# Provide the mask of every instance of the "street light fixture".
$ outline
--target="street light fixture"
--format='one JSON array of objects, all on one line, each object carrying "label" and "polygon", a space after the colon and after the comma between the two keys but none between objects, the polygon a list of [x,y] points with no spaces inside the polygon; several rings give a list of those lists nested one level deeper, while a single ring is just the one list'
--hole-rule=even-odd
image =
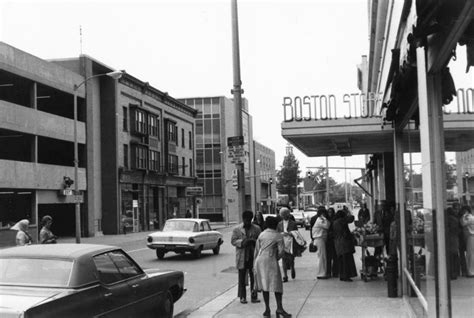
[{"label": "street light fixture", "polygon": [[90,79],[102,76],[108,76],[116,80],[117,80],[123,75],[123,71],[113,71],[108,73],[98,74],[88,77],[78,85],[74,85],[74,149],[74,176],[75,180],[74,185],[75,216],[75,225],[76,243],[80,243],[81,233],[80,205],[79,192],[78,167],[78,151],[77,128],[77,97],[78,89]]}]

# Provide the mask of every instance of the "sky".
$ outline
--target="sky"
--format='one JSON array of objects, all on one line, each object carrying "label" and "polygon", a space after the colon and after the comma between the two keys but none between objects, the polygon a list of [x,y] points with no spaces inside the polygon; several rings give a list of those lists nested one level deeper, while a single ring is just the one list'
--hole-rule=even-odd
[{"label": "sky", "polygon": [[[52,1],[0,0],[0,40],[10,45],[44,59],[76,57],[82,53],[89,55],[113,68],[123,70],[175,98],[231,95],[230,91],[233,85],[231,27],[231,0],[180,0],[128,1],[114,0],[74,1],[70,0]],[[283,96],[327,95],[358,92],[356,67],[361,61],[361,56],[368,54],[369,38],[368,31],[367,0],[239,0],[238,4],[242,87],[249,104],[249,111],[253,118],[254,139],[275,151],[277,168],[282,164],[287,143],[281,136],[281,123],[283,119]],[[309,158],[295,150],[303,175],[307,167],[325,166],[325,158]],[[364,156],[353,156],[346,159],[348,167],[364,167]],[[345,159],[338,157],[330,159],[330,166],[342,168]],[[344,171],[334,169],[329,173],[338,181],[344,180]]]}]

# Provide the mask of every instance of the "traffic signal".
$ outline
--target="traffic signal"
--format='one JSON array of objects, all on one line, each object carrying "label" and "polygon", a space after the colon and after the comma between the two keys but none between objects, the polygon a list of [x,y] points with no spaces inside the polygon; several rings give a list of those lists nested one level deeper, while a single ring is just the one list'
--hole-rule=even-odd
[{"label": "traffic signal", "polygon": [[73,183],[74,185],[74,180],[73,180],[70,178],[66,176],[63,177],[64,188],[67,189],[65,188],[70,188]]},{"label": "traffic signal", "polygon": [[273,183],[273,179],[271,176],[269,179],[269,183],[272,184]]},{"label": "traffic signal", "polygon": [[306,173],[308,178],[310,178],[312,174],[311,171],[307,171],[307,173]]}]

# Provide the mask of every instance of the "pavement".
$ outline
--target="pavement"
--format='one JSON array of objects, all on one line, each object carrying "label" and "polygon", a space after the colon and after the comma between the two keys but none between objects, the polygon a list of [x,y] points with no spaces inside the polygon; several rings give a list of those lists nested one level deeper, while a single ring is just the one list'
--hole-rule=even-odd
[{"label": "pavement", "polygon": [[[401,298],[387,298],[387,284],[381,273],[376,279],[365,282],[358,277],[354,278],[354,282],[343,282],[336,278],[318,280],[313,273],[315,269],[315,255],[306,250],[302,256],[295,259],[296,278],[284,283],[283,308],[294,317],[379,317],[383,318],[408,317],[414,316],[407,303]],[[253,304],[249,300],[248,304],[241,304],[237,296],[237,283],[235,285],[195,310],[179,317],[199,318],[220,317],[261,317],[264,310],[264,305],[261,292],[259,296],[261,303]],[[131,233],[124,235],[108,235],[85,238],[80,239],[82,243],[120,245],[134,240],[145,239],[149,232]],[[272,312],[272,317],[275,317],[276,305],[274,295],[270,294],[270,305]],[[355,260],[357,269],[361,269],[360,248],[356,248]],[[222,230],[230,230],[225,224],[214,223],[211,228]],[[61,243],[74,242],[75,238],[62,238]]]}]

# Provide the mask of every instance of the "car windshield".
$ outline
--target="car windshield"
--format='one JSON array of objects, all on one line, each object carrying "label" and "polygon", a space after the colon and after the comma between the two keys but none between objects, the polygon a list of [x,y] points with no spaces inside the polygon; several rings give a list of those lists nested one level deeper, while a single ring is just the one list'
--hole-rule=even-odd
[{"label": "car windshield", "polygon": [[197,222],[193,221],[183,220],[167,220],[165,224],[163,230],[164,232],[171,231],[181,231],[196,232],[198,231]]},{"label": "car windshield", "polygon": [[0,284],[7,285],[38,286],[63,287],[67,287],[69,284],[73,265],[73,261],[53,259],[11,258],[7,258],[3,259],[0,259]]}]

